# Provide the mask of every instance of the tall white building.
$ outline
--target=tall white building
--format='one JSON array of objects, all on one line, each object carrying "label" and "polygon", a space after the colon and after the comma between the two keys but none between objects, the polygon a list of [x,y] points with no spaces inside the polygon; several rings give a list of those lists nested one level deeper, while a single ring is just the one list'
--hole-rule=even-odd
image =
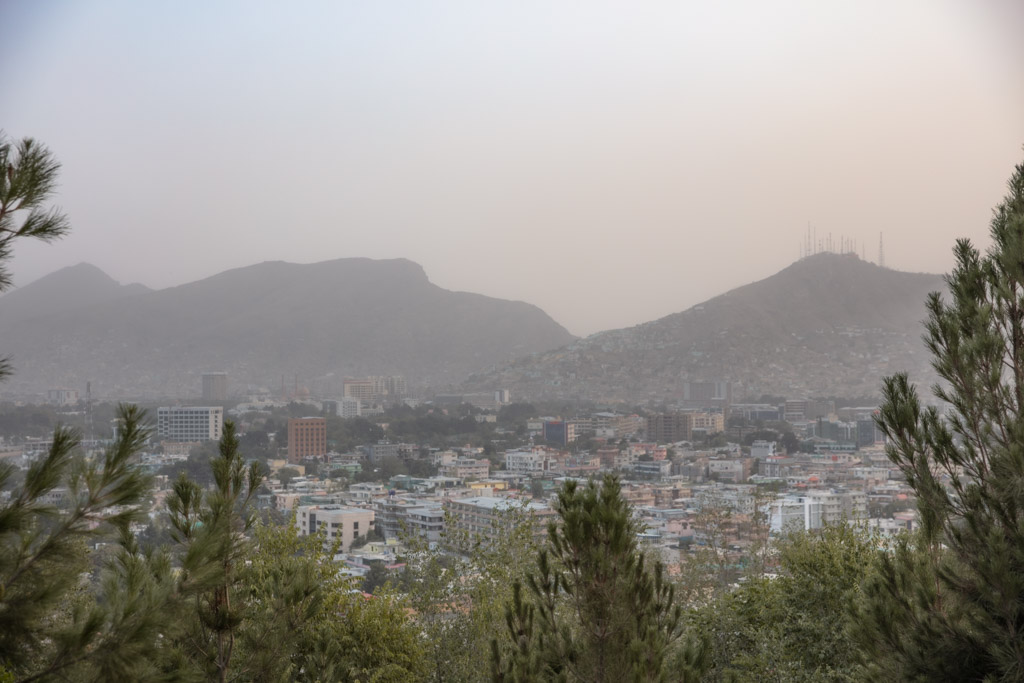
[{"label": "tall white building", "polygon": [[157,413],[157,434],[160,439],[168,441],[197,442],[212,440],[218,440],[222,437],[224,416],[222,407],[174,406],[176,407],[159,407]]}]

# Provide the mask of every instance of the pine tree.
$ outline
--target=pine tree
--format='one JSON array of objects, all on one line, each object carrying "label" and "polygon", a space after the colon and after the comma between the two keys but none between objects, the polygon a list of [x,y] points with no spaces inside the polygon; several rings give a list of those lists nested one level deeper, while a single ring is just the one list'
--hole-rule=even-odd
[{"label": "pine tree", "polygon": [[[148,480],[132,462],[147,437],[143,412],[133,406],[121,406],[118,438],[101,457],[88,460],[77,452],[78,437],[72,430],[57,428],[49,452],[29,468],[22,486],[14,490],[9,500],[0,507],[0,668],[18,680],[32,681],[97,667],[124,672],[115,657],[139,646],[155,615],[141,604],[115,600],[98,601],[90,594],[81,590],[82,578],[91,569],[87,544],[112,535],[130,543],[129,523],[139,515],[137,506],[148,487]],[[51,494],[62,486],[67,488],[67,509],[61,509],[49,501]],[[13,475],[14,466],[4,462],[0,466],[0,487]]]},{"label": "pine tree", "polygon": [[[60,165],[47,148],[29,137],[14,143],[0,131],[0,294],[12,285],[7,263],[12,257],[15,242],[26,237],[52,242],[66,234],[69,228],[68,218],[57,208],[45,209],[55,190]],[[0,358],[0,381],[10,375],[11,367],[7,358]]]},{"label": "pine tree", "polygon": [[255,462],[246,466],[239,450],[234,424],[225,420],[218,456],[210,462],[215,484],[208,493],[182,473],[168,498],[173,538],[183,546],[181,592],[194,601],[195,609],[190,616],[182,646],[185,655],[211,677],[223,682],[228,680],[238,627],[243,617],[243,606],[235,595],[240,583],[241,566],[252,543],[246,536],[255,519],[249,503],[262,482],[262,468]]},{"label": "pine tree", "polygon": [[883,558],[878,576],[866,587],[869,598],[859,612],[856,633],[866,649],[865,666],[870,677],[880,680],[1016,681],[1024,679],[1024,163],[1012,175],[1008,193],[991,220],[992,245],[985,256],[963,239],[955,247],[956,267],[948,277],[949,303],[936,292],[929,297],[925,340],[942,383],[932,388],[935,397],[950,407],[946,412],[924,407],[905,373],[885,379],[879,425],[888,439],[888,453],[916,493],[923,531],[917,539],[904,541],[891,556]]},{"label": "pine tree", "polygon": [[503,651],[496,641],[493,647],[493,679],[499,681],[563,680],[589,682],[687,680],[683,672],[666,670],[669,652],[683,634],[680,608],[674,601],[674,587],[666,580],[661,563],[649,567],[637,544],[638,525],[622,495],[617,477],[606,476],[599,487],[592,482],[583,489],[569,481],[558,494],[556,507],[560,520],[549,523],[547,548],[538,553],[538,569],[527,578],[528,593],[516,582],[512,604],[506,609],[506,622],[513,645]]}]

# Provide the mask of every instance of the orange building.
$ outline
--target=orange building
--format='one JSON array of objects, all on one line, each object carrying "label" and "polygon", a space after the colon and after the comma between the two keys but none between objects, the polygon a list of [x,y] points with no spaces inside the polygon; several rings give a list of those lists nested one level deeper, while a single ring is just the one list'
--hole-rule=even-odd
[{"label": "orange building", "polygon": [[327,453],[326,436],[326,419],[321,417],[307,417],[288,420],[288,461],[295,464],[308,456],[319,456]]}]

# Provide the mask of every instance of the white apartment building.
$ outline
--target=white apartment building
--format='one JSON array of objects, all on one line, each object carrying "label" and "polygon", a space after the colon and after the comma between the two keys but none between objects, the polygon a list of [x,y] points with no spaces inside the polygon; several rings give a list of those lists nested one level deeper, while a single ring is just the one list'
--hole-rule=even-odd
[{"label": "white apartment building", "polygon": [[440,465],[438,474],[444,477],[448,477],[465,480],[470,479],[484,479],[488,477],[490,472],[490,462],[485,459],[458,458],[454,461]]},{"label": "white apartment building", "polygon": [[770,511],[770,523],[772,532],[784,532],[796,529],[810,530],[825,526],[867,520],[867,495],[861,491],[819,490],[811,490],[802,495],[790,495],[781,498],[772,503]]},{"label": "white apartment building", "polygon": [[223,407],[173,406],[175,407],[159,407],[157,411],[157,434],[160,439],[168,441],[191,442],[198,442],[221,439],[224,419]]},{"label": "white apartment building", "polygon": [[536,447],[531,449],[509,450],[505,452],[505,466],[507,471],[523,474],[541,474],[557,468],[559,461],[545,449]]},{"label": "white apartment building", "polygon": [[305,536],[315,534],[323,528],[326,532],[325,547],[329,548],[340,539],[340,552],[347,552],[355,539],[373,530],[375,517],[373,510],[335,505],[299,506],[296,511],[295,522],[300,535]]}]

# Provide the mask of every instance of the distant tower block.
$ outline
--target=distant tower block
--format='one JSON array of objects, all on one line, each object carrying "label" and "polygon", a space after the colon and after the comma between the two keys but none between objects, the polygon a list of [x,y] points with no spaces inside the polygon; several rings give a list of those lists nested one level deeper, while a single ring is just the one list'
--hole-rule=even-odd
[{"label": "distant tower block", "polygon": [[878,264],[880,267],[885,268],[885,263],[883,243],[883,236],[880,231],[879,239],[878,260]]},{"label": "distant tower block", "polygon": [[204,401],[217,402],[222,402],[227,400],[227,396],[228,380],[226,372],[214,372],[202,374],[202,398]]}]

